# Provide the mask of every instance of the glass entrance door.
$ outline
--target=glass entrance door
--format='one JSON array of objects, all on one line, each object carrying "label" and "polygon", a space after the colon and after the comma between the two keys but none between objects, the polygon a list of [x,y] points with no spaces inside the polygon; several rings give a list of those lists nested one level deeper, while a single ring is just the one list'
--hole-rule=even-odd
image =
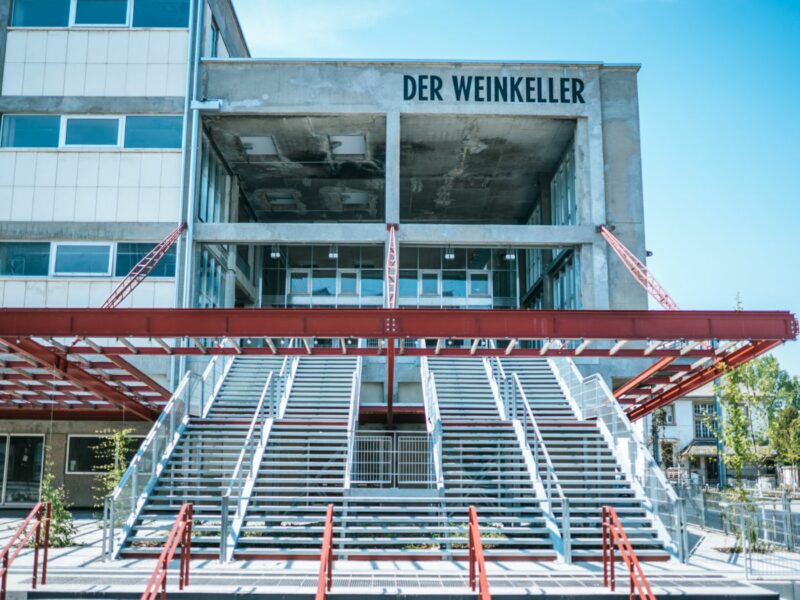
[{"label": "glass entrance door", "polygon": [[3,492],[3,504],[29,504],[38,501],[43,468],[44,437],[39,435],[10,435],[1,441],[5,455],[5,472]]}]

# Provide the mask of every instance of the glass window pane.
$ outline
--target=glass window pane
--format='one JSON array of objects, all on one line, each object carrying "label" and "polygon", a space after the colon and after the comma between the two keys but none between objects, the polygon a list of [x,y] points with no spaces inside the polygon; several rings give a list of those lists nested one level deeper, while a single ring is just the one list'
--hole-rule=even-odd
[{"label": "glass window pane", "polygon": [[304,271],[296,271],[291,273],[290,274],[290,294],[300,294],[307,295],[309,292],[310,277],[308,273]]},{"label": "glass window pane", "polygon": [[336,270],[315,270],[313,271],[312,290],[312,295],[317,296],[336,296]]},{"label": "glass window pane", "polygon": [[[126,276],[137,263],[149,252],[155,247],[155,244],[137,243],[119,243],[117,246],[117,255],[115,271],[115,276],[122,277]],[[160,260],[148,276],[151,277],[175,277],[176,249],[174,245]]]},{"label": "glass window pane", "polygon": [[443,297],[466,297],[466,272],[462,271],[443,271],[442,288],[442,293]]},{"label": "glass window pane", "polygon": [[419,269],[437,269],[441,268],[441,251],[436,248],[419,248]]},{"label": "glass window pane", "polygon": [[66,125],[65,145],[117,145],[119,124],[118,119],[96,118],[78,119],[68,118]]},{"label": "glass window pane", "polygon": [[361,292],[362,296],[368,297],[383,296],[383,285],[384,283],[382,270],[364,270],[361,274]]},{"label": "glass window pane", "polygon": [[37,276],[47,276],[49,268],[50,243],[28,242],[7,242],[0,244],[0,275]]},{"label": "glass window pane", "polygon": [[488,273],[472,273],[470,276],[470,296],[489,296],[489,286]]},{"label": "glass window pane", "polygon": [[398,250],[399,260],[399,267],[402,269],[417,269],[417,262],[418,248],[410,247],[403,247]]},{"label": "glass window pane", "polygon": [[489,270],[491,267],[491,250],[487,249],[469,249],[467,255],[469,269],[480,269]]},{"label": "glass window pane", "polygon": [[55,274],[90,274],[105,275],[109,273],[110,246],[106,245],[58,245],[56,251]]},{"label": "glass window pane", "polygon": [[97,456],[97,450],[102,441],[103,437],[76,437],[70,436],[68,443],[68,451],[66,468],[67,472],[83,473],[92,473],[102,468],[104,462],[101,457]]},{"label": "glass window pane", "polygon": [[399,296],[407,298],[409,297],[414,298],[417,296],[418,283],[417,272],[416,270],[400,270],[400,279],[398,291]]},{"label": "glass window pane", "polygon": [[6,502],[13,503],[29,503],[38,501],[42,470],[43,448],[43,436],[12,436],[9,443],[7,480],[6,489]]},{"label": "glass window pane", "polygon": [[124,148],[181,148],[182,116],[129,116],[126,119]]},{"label": "glass window pane", "polygon": [[343,272],[340,276],[340,293],[343,295],[353,295],[357,294],[357,273],[352,272]]},{"label": "glass window pane", "polygon": [[8,440],[8,436],[4,435],[0,435],[0,490],[2,490],[5,474],[5,459],[7,450]]},{"label": "glass window pane", "polygon": [[1,146],[6,147],[57,147],[59,142],[60,116],[4,115],[2,119],[2,127]]},{"label": "glass window pane", "polygon": [[134,0],[133,27],[173,27],[177,28],[188,27],[189,9],[189,0]]},{"label": "glass window pane", "polygon": [[15,0],[11,25],[14,26],[59,27],[68,27],[69,21],[70,0]]},{"label": "glass window pane", "polygon": [[127,20],[127,0],[77,0],[75,22],[77,24],[85,24],[124,25]]},{"label": "glass window pane", "polygon": [[422,278],[422,287],[421,291],[422,295],[439,295],[439,273],[422,273],[421,280]]}]

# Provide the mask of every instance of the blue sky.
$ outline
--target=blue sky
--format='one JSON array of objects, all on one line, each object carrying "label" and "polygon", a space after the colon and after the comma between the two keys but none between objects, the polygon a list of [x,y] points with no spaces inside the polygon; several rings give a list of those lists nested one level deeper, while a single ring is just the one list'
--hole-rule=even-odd
[{"label": "blue sky", "polygon": [[[725,309],[733,307],[738,293],[746,309],[787,309],[800,314],[800,9],[798,0],[491,0],[372,0],[234,0],[254,57],[498,59],[640,62],[639,86],[647,245],[654,254],[648,264],[683,309]],[[800,341],[776,351],[783,367],[800,376]]]}]

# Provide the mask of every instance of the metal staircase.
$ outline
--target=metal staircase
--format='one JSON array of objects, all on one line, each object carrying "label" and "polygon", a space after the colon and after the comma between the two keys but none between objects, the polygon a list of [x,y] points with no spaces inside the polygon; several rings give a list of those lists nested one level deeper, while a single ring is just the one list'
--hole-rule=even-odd
[{"label": "metal staircase", "polygon": [[[614,506],[637,554],[642,559],[665,559],[669,557],[653,521],[646,513],[645,506],[647,499],[638,493],[623,471],[614,453],[594,420],[580,420],[565,396],[547,360],[534,358],[506,358],[501,360],[507,379],[516,374],[538,426],[562,490],[569,502],[569,522],[573,560],[600,560],[602,550],[601,527],[601,507],[605,505]],[[556,518],[561,519],[561,508],[557,503],[553,508]],[[538,457],[539,469],[546,468],[544,455]]]},{"label": "metal staircase", "polygon": [[270,373],[278,373],[282,366],[283,358],[238,358],[234,360],[217,393],[210,404],[205,415],[191,418],[181,438],[169,457],[167,464],[157,480],[132,528],[122,552],[123,556],[151,554],[163,544],[163,540],[174,522],[175,515],[184,502],[191,502],[194,508],[193,545],[198,553],[217,554],[220,541],[220,499],[222,490],[226,488],[237,461],[251,419],[263,387]]}]

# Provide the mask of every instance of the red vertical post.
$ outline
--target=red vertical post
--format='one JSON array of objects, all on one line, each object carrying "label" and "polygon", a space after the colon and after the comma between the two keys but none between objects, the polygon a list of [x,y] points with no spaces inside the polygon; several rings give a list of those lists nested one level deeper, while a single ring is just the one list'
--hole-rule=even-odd
[{"label": "red vertical post", "polygon": [[471,590],[475,591],[476,586],[475,559],[475,543],[473,525],[473,509],[471,506],[468,510],[468,541],[469,563],[469,579]]},{"label": "red vertical post", "polygon": [[3,568],[2,576],[2,580],[0,584],[0,600],[6,600],[7,577],[9,564],[8,563],[8,555],[7,553],[3,555],[3,561],[2,570]]},{"label": "red vertical post", "polygon": [[603,574],[604,587],[609,585],[608,578],[608,567],[607,563],[608,559],[607,552],[607,530],[606,507],[602,505],[601,512],[601,528],[602,550]]},{"label": "red vertical post", "polygon": [[393,421],[393,397],[395,357],[395,338],[388,338],[387,341],[387,424],[392,427]]},{"label": "red vertical post", "polygon": [[50,529],[52,510],[52,505],[49,501],[46,505],[46,514],[44,538],[41,584],[46,585],[48,559],[49,555]]},{"label": "red vertical post", "polygon": [[39,552],[39,548],[41,541],[41,527],[42,521],[43,505],[40,504],[36,516],[34,547],[33,569],[32,584],[32,589],[37,589],[38,566]]}]

